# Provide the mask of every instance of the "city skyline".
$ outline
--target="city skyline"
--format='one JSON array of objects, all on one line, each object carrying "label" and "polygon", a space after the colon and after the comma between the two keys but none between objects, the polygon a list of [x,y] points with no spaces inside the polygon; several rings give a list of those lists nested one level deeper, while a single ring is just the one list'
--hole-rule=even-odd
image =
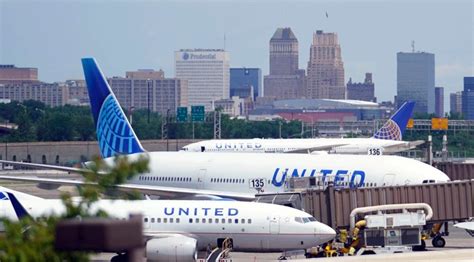
[{"label": "city skyline", "polygon": [[[345,69],[345,83],[351,77],[355,79],[371,71],[377,84],[376,93],[379,101],[392,100],[396,92],[396,53],[411,51],[411,41],[415,39],[415,49],[436,54],[436,85],[445,87],[446,94],[461,90],[463,76],[473,75],[473,54],[472,1],[415,1],[388,2],[362,1],[309,2],[305,1],[288,2],[280,1],[270,5],[268,1],[257,2],[237,2],[191,1],[170,2],[165,1],[131,4],[126,2],[98,3],[88,1],[68,3],[57,1],[48,2],[8,1],[0,2],[0,64],[14,64],[20,67],[39,67],[39,80],[50,82],[82,78],[79,57],[93,55],[100,60],[108,76],[121,75],[125,71],[141,68],[163,69],[169,78],[175,76],[173,61],[174,52],[183,48],[224,48],[224,34],[226,49],[231,54],[230,67],[260,67],[264,75],[269,73],[268,41],[277,27],[291,27],[299,39],[299,68],[306,68],[312,35],[317,30],[338,33]],[[429,2],[429,12],[424,10]]]}]

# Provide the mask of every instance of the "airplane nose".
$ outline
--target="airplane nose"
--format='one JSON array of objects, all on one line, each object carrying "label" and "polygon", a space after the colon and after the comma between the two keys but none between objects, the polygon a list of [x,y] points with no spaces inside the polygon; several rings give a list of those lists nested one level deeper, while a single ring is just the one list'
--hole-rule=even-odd
[{"label": "airplane nose", "polygon": [[315,233],[318,238],[322,240],[320,241],[323,243],[333,240],[336,236],[336,234],[335,230],[328,226],[322,223],[319,223],[317,227],[315,229]]}]

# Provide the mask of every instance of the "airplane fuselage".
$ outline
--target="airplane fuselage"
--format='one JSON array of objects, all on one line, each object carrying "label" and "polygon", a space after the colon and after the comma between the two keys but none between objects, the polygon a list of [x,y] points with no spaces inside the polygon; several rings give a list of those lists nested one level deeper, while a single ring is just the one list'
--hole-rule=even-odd
[{"label": "airplane fuselage", "polygon": [[[150,172],[134,177],[129,183],[138,184],[221,191],[221,192],[258,193],[276,193],[284,191],[286,179],[290,177],[315,177],[324,185],[333,180],[335,187],[353,188],[415,184],[420,184],[430,182],[444,182],[450,180],[445,174],[433,167],[416,160],[397,156],[375,156],[371,157],[354,155],[320,155],[298,154],[237,154],[174,152],[152,152],[148,153],[150,160]],[[132,160],[141,154],[129,155]]]},{"label": "airplane fuselage", "polygon": [[214,152],[267,153],[283,153],[295,151],[300,151],[308,149],[310,151],[326,151],[331,153],[348,154],[361,154],[380,155],[384,153],[392,153],[408,149],[410,143],[403,141],[378,139],[372,138],[319,138],[297,139],[260,139],[234,139],[210,140],[193,143],[183,147],[183,151],[196,152]]},{"label": "airplane fuselage", "polygon": [[[144,235],[148,238],[159,238],[170,237],[178,235],[196,239],[199,250],[205,250],[208,245],[216,247],[218,239],[232,238],[234,250],[247,251],[281,251],[306,249],[321,244],[330,240],[335,236],[334,230],[327,226],[315,220],[311,215],[299,210],[283,206],[260,203],[231,201],[154,200],[138,200],[134,201],[114,200],[100,200],[90,208],[92,213],[100,209],[105,210],[112,218],[126,219],[131,214],[142,214]],[[59,215],[65,213],[64,206],[60,200],[44,199],[24,200],[20,199],[21,203],[31,217],[39,217],[54,214]],[[0,201],[0,214],[11,219],[16,219],[15,211],[8,201]]]}]

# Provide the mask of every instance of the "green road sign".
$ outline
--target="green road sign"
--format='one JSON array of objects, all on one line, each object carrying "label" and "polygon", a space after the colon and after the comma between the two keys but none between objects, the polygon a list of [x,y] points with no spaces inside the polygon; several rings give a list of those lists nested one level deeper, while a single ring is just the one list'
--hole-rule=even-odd
[{"label": "green road sign", "polygon": [[205,113],[204,106],[191,106],[191,118],[193,122],[203,122],[205,117]]},{"label": "green road sign", "polygon": [[177,110],[177,122],[186,122],[188,119],[188,112],[187,107],[178,107]]}]

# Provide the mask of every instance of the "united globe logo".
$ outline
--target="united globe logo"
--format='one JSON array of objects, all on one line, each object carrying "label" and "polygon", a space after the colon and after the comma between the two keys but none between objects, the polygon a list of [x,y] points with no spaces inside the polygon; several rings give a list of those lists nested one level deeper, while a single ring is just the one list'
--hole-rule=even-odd
[{"label": "united globe logo", "polygon": [[185,54],[184,52],[182,56],[183,60],[188,60],[189,58],[189,53],[185,52]]},{"label": "united globe logo", "polygon": [[393,140],[402,140],[402,138],[401,131],[399,127],[394,121],[390,119],[384,125],[374,136],[374,137],[378,139]]}]

